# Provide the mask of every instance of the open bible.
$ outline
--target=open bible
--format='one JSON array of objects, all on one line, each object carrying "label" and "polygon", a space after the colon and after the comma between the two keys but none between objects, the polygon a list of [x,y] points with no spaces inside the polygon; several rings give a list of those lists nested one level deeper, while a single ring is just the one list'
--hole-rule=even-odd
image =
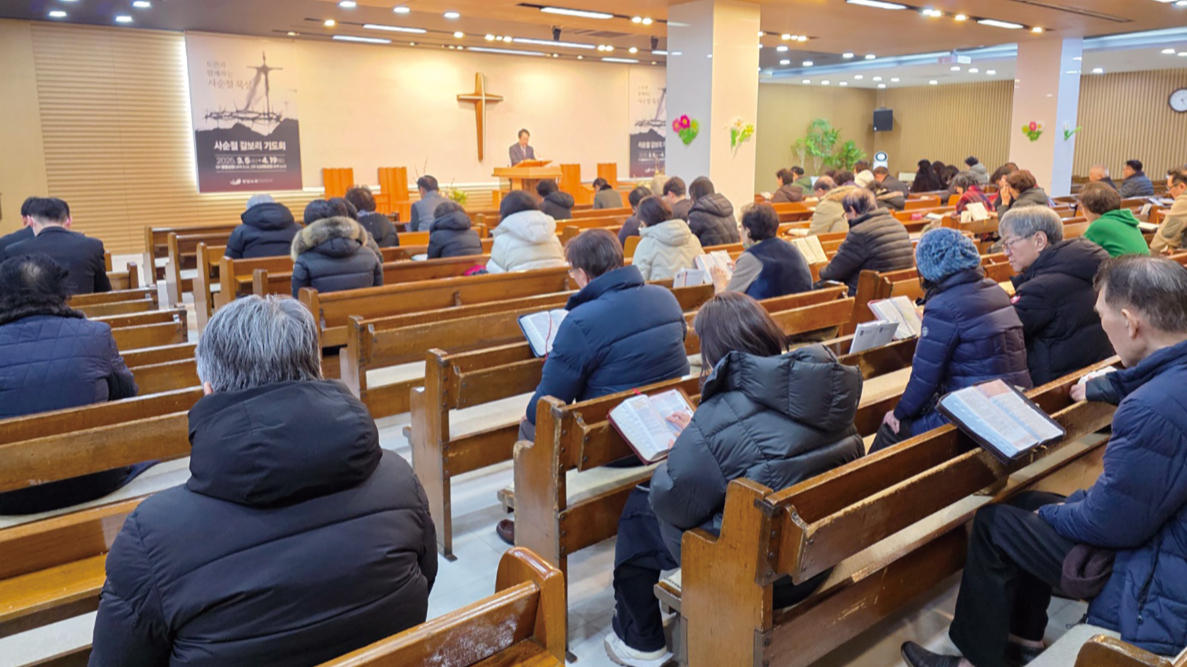
[{"label": "open bible", "polygon": [[939,411],[979,444],[1002,462],[1007,464],[1022,457],[1038,447],[1052,443],[1066,435],[1066,431],[1023,394],[999,379],[950,393],[941,398],[938,405]]},{"label": "open bible", "polygon": [[808,264],[819,264],[828,262],[828,258],[818,237],[816,236],[805,236],[807,237],[789,239],[789,242],[801,252]]},{"label": "open bible", "polygon": [[560,309],[523,315],[517,319],[518,323],[532,349],[535,356],[541,357],[550,353],[561,324],[567,315],[568,311]]},{"label": "open bible", "polygon": [[899,327],[898,323],[891,321],[876,320],[858,324],[851,343],[849,354],[853,354],[890,344],[894,339]]},{"label": "open bible", "polygon": [[640,459],[649,465],[665,458],[682,430],[667,419],[677,413],[685,413],[690,419],[694,411],[686,394],[676,389],[653,395],[636,395],[624,401],[610,411],[608,417],[610,422]]},{"label": "open bible", "polygon": [[904,296],[897,296],[889,299],[871,301],[868,305],[873,314],[881,321],[894,322],[899,325],[895,336],[896,341],[919,336],[922,330],[922,321],[913,303]]},{"label": "open bible", "polygon": [[713,268],[720,268],[725,274],[727,279],[732,278],[733,274],[732,262],[728,253],[724,251],[715,251],[710,253],[696,257],[695,262],[696,268],[704,272],[710,276],[710,283],[712,280]]}]

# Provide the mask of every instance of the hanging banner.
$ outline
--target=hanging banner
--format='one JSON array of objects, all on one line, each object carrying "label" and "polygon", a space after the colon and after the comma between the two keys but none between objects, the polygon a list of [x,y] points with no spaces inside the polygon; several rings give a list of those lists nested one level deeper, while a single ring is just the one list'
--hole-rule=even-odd
[{"label": "hanging banner", "polygon": [[666,69],[657,67],[630,67],[629,72],[629,116],[632,126],[630,141],[630,178],[643,178],[664,172],[665,158],[665,144],[667,132],[666,101]]},{"label": "hanging banner", "polygon": [[192,123],[195,140],[199,193],[296,190],[302,189],[300,146],[294,50],[289,42],[187,33],[186,40]]}]

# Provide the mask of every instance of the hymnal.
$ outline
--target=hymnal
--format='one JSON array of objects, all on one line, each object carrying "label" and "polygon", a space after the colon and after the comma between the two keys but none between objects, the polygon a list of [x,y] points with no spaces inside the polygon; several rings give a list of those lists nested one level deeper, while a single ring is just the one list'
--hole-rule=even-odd
[{"label": "hymnal", "polygon": [[681,432],[680,428],[667,419],[673,415],[683,413],[691,419],[694,410],[687,396],[679,388],[652,395],[636,395],[624,401],[610,411],[608,417],[610,422],[640,459],[649,465],[666,458],[670,449]]},{"label": "hymnal", "polygon": [[544,311],[518,317],[518,323],[530,345],[535,356],[542,357],[550,353],[561,324],[567,315],[567,311],[562,309]]},{"label": "hymnal", "polygon": [[673,287],[684,287],[701,285],[713,283],[711,276],[705,271],[698,269],[678,269],[673,280]]},{"label": "hymnal", "polygon": [[727,279],[732,278],[733,273],[732,262],[728,253],[724,251],[715,251],[697,257],[695,260],[696,268],[702,270],[712,278],[713,273],[712,268],[719,268],[724,272]]},{"label": "hymnal", "polygon": [[894,339],[899,327],[898,322],[877,320],[863,323],[858,325],[851,343],[850,354],[856,353],[890,344]]},{"label": "hymnal", "polygon": [[879,320],[898,323],[898,330],[894,339],[899,340],[920,336],[922,329],[922,321],[913,303],[904,296],[897,296],[890,299],[877,300],[869,302],[869,308]]},{"label": "hymnal", "polygon": [[989,219],[990,215],[984,204],[980,202],[971,202],[966,207],[964,211],[961,215],[961,222],[980,221],[985,221]]},{"label": "hymnal", "polygon": [[938,405],[939,411],[984,448],[1005,464],[1015,461],[1039,447],[1053,443],[1066,435],[1066,431],[1023,394],[999,379],[950,393],[941,398]]},{"label": "hymnal", "polygon": [[828,258],[824,250],[818,237],[814,236],[806,236],[806,237],[791,239],[790,242],[801,252],[808,264],[813,264],[828,263]]}]

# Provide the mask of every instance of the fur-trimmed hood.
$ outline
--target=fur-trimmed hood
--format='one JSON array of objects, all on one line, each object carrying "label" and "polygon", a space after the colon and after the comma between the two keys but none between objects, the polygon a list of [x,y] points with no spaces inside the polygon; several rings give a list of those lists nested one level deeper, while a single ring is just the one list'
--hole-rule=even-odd
[{"label": "fur-trimmed hood", "polygon": [[835,188],[827,193],[823,198],[822,201],[831,201],[841,203],[847,195],[857,189],[857,185],[846,185]]},{"label": "fur-trimmed hood", "polygon": [[292,240],[291,255],[294,261],[303,253],[316,249],[325,254],[339,256],[353,254],[360,246],[367,246],[378,253],[378,247],[373,239],[361,224],[347,217],[338,216],[319,220],[303,228]]}]

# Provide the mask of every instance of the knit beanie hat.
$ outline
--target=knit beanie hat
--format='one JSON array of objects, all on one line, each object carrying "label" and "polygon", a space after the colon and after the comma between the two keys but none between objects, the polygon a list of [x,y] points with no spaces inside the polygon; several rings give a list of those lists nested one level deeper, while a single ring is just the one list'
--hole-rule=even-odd
[{"label": "knit beanie hat", "polygon": [[956,230],[949,228],[939,228],[925,233],[919,242],[916,251],[916,262],[918,272],[923,279],[933,284],[941,282],[951,275],[980,266],[981,260],[976,245],[969,239]]}]

